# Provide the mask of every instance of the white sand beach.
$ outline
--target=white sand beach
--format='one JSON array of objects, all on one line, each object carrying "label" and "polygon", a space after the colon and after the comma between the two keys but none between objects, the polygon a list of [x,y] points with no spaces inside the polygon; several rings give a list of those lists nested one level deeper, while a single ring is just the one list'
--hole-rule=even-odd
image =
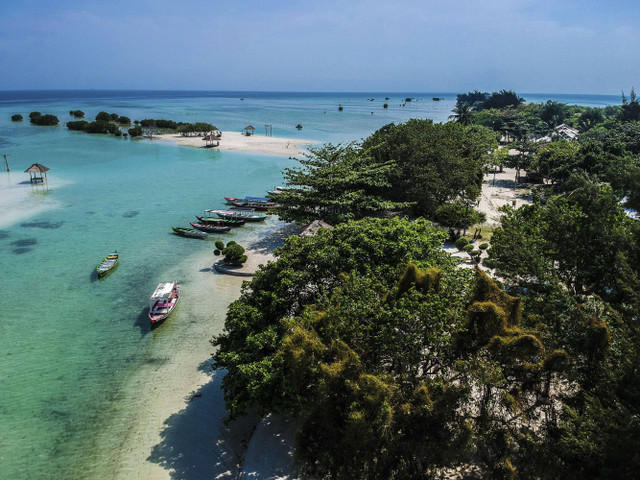
[{"label": "white sand beach", "polygon": [[36,215],[50,209],[56,208],[57,203],[48,198],[49,193],[55,188],[59,188],[63,186],[62,182],[58,181],[54,178],[49,178],[49,181],[43,184],[30,184],[22,172],[0,172],[0,228],[3,228]]},{"label": "white sand beach", "polygon": [[[221,332],[228,302],[239,296],[243,278],[215,273],[209,268],[213,260],[211,253],[193,255],[180,270],[192,272],[183,282],[182,311],[153,335],[163,335],[173,327],[172,336],[181,335],[180,345],[169,352],[154,347],[147,362],[128,381],[120,394],[128,398],[129,406],[124,410],[111,412],[112,421],[98,443],[114,452],[111,463],[97,466],[97,473],[105,478],[162,480],[194,478],[226,479],[245,478],[294,480],[293,445],[294,422],[286,417],[270,416],[263,419],[252,413],[227,425],[223,422],[227,416],[221,384],[225,372],[212,370],[210,356],[213,349],[209,341],[212,336]],[[292,230],[286,227],[252,244],[247,253],[251,260],[248,270],[256,270],[259,264],[275,259],[271,251]],[[179,324],[191,318],[203,318],[201,308],[213,308],[197,301],[215,292],[217,308],[212,309],[206,321],[191,321],[187,328]],[[113,432],[122,432],[122,425],[127,425],[126,434],[113,436]],[[180,275],[178,270],[166,274]]]},{"label": "white sand beach", "polygon": [[247,136],[239,132],[223,131],[218,146],[212,147],[207,147],[205,142],[202,136],[187,137],[177,134],[165,134],[154,136],[153,139],[173,142],[183,146],[187,146],[197,148],[207,148],[222,150],[228,150],[243,151],[275,155],[295,156],[304,154],[303,146],[318,143],[310,140],[291,139],[258,135]]}]

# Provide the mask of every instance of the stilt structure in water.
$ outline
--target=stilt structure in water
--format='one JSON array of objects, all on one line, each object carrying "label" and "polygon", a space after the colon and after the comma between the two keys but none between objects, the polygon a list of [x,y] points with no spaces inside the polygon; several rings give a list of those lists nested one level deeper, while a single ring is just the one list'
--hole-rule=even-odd
[{"label": "stilt structure in water", "polygon": [[49,168],[42,165],[38,163],[35,163],[27,169],[26,168],[25,173],[30,173],[30,181],[33,185],[33,183],[43,183],[47,181],[47,176],[46,172],[50,170]]}]

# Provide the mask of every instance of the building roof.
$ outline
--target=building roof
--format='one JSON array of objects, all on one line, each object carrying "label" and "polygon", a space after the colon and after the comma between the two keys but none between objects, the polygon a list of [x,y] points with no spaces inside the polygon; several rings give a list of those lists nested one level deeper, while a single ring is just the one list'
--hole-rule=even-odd
[{"label": "building roof", "polygon": [[42,173],[46,172],[50,170],[49,168],[38,163],[34,163],[34,164],[29,167],[29,168],[25,170],[25,173]]},{"label": "building roof", "polygon": [[554,129],[562,136],[569,139],[573,139],[578,137],[580,133],[579,131],[565,124],[561,124]]},{"label": "building roof", "polygon": [[334,229],[335,227],[323,221],[319,220],[316,220],[307,225],[300,234],[300,236],[315,236],[320,228]]},{"label": "building roof", "polygon": [[256,128],[251,125],[247,126],[243,129],[246,130],[256,130],[254,129]]}]

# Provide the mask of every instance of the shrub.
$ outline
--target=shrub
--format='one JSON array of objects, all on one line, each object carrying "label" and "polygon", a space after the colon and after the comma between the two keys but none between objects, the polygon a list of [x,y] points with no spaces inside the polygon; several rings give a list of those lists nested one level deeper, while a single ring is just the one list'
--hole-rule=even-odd
[{"label": "shrub", "polygon": [[131,119],[128,117],[124,116],[120,116],[117,121],[119,125],[131,125]]},{"label": "shrub", "polygon": [[384,109],[387,109],[388,108],[388,104],[386,103],[384,103],[383,106]]},{"label": "shrub", "polygon": [[81,121],[75,121],[67,122],[66,126],[69,130],[78,131],[87,131],[88,125],[89,127],[89,122],[88,122],[84,120],[79,120]]},{"label": "shrub", "polygon": [[106,112],[102,111],[97,114],[97,115],[95,119],[96,121],[107,122],[117,122],[119,118],[119,115],[115,113],[110,114]]},{"label": "shrub", "polygon": [[471,253],[474,249],[474,245],[470,243],[466,245],[462,248],[462,251],[469,253]]},{"label": "shrub", "polygon": [[469,240],[465,237],[460,237],[457,241],[456,239],[455,245],[458,250],[463,250],[465,246],[466,246],[469,244]]},{"label": "shrub", "polygon": [[224,243],[221,241],[216,241],[216,249],[214,252],[215,255],[221,255],[221,254],[225,256],[224,261],[225,263],[236,266],[242,266],[242,264],[246,262],[248,256],[244,255],[245,249],[234,241],[231,241],[227,243],[226,247],[224,247]]},{"label": "shrub", "polygon": [[489,243],[485,243],[487,242],[481,244],[477,247],[481,250],[485,250],[489,248]]},{"label": "shrub", "polygon": [[143,131],[141,126],[139,125],[137,125],[132,128],[128,129],[128,134],[132,137],[137,137],[142,136]]},{"label": "shrub", "polygon": [[11,116],[11,120],[15,122],[17,121],[21,121],[23,120],[23,116],[20,114],[15,114]]},{"label": "shrub", "polygon": [[118,126],[110,122],[102,121],[95,121],[88,124],[86,130],[89,133],[107,134],[110,133],[116,134],[119,130]]},{"label": "shrub", "polygon": [[39,112],[32,112],[30,115],[30,123],[41,126],[53,126],[59,124],[59,119],[54,115],[49,114],[43,115]]},{"label": "shrub", "polygon": [[75,118],[82,118],[86,115],[85,114],[83,111],[79,110],[73,110],[68,113]]}]

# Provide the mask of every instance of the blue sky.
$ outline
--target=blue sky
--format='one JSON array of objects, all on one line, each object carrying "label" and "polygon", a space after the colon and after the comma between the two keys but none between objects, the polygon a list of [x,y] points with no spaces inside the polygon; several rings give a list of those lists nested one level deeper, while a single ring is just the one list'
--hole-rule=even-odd
[{"label": "blue sky", "polygon": [[39,89],[52,88],[331,91],[459,92],[477,89],[490,91],[505,88],[528,93],[591,93],[614,94],[640,86],[640,18],[632,1],[462,0],[354,0],[350,1],[324,0],[312,2],[275,0],[152,0],[75,0],[3,0],[0,4],[0,89]]}]

